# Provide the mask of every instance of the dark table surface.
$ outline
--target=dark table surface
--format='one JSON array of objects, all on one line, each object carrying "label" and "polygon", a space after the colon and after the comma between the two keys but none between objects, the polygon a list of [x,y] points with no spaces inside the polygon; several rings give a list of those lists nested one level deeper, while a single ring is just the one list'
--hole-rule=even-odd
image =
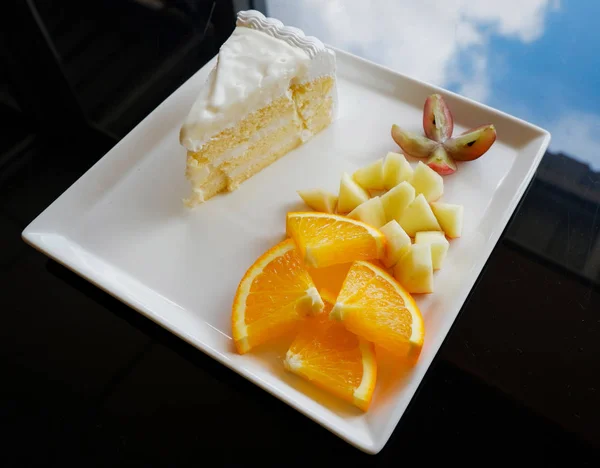
[{"label": "dark table surface", "polygon": [[[115,47],[128,39],[129,22],[114,26],[109,15],[98,23],[99,13],[54,9],[46,2],[37,2],[75,94],[101,137],[85,142],[47,136],[8,91],[0,102],[0,149],[13,157],[0,160],[0,272],[2,321],[0,327],[0,466],[194,466],[307,464],[321,459],[327,463],[399,466],[403,462],[455,461],[470,464],[529,461],[542,465],[600,466],[600,444],[600,126],[598,1],[505,0],[501,2],[445,1],[357,1],[276,0],[259,3],[268,13],[329,43],[415,77],[458,92],[547,128],[554,138],[532,182],[409,407],[385,448],[376,456],[365,455],[279,401],[28,246],[20,238],[21,231],[147,113],[214,54],[229,26],[210,19],[212,3],[207,1],[193,21],[207,20],[208,28],[191,27],[181,18],[190,12],[171,7],[160,12],[138,4],[130,14],[137,15],[137,39],[148,17],[151,39],[133,41],[137,56],[153,57],[158,67],[179,52],[184,65],[172,65],[150,89],[133,86],[158,71],[132,66],[110,96],[97,96],[111,83],[110,71],[121,54],[109,55],[96,39],[86,38],[92,27],[111,37]],[[101,55],[105,63],[98,88],[88,61]],[[195,40],[193,52],[180,49]]]}]

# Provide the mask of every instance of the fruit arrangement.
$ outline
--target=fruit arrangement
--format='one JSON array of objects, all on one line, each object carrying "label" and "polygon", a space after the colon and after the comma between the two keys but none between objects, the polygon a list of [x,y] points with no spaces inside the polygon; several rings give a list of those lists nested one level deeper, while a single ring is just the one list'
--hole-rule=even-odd
[{"label": "fruit arrangement", "polygon": [[[315,212],[288,212],[286,220],[287,239],[267,251],[249,268],[238,286],[232,310],[232,333],[237,352],[243,354],[262,344],[292,336],[293,340],[283,362],[286,369],[366,411],[370,405],[377,378],[375,343],[409,365],[417,360],[423,343],[424,329],[422,316],[411,295],[381,265],[387,254],[387,241],[384,233],[370,225],[343,215]],[[319,199],[316,206],[325,206]]]},{"label": "fruit arrangement", "polygon": [[423,125],[425,136],[409,132],[396,125],[392,125],[391,134],[393,139],[402,149],[405,154],[417,158],[426,158],[426,164],[440,175],[448,175],[454,173],[457,169],[456,161],[472,161],[482,156],[492,145],[496,139],[496,131],[494,125],[489,124],[480,126],[453,138],[454,121],[451,111],[440,94],[432,94],[426,100],[423,112]]},{"label": "fruit arrangement", "polygon": [[291,344],[283,362],[284,368],[366,411],[370,405],[377,378],[376,345],[410,366],[418,360],[424,339],[424,326],[422,316],[411,294],[433,292],[433,272],[442,267],[449,245],[448,237],[460,237],[462,228],[463,207],[439,202],[444,190],[442,177],[422,162],[413,167],[402,154],[389,153],[386,157],[357,170],[351,175],[342,173],[338,195],[319,189],[297,191],[299,195],[313,211],[289,212],[286,218],[286,239],[263,254],[248,270],[238,286],[232,310],[232,331],[236,350],[242,355],[262,344],[291,337]]},{"label": "fruit arrangement", "polygon": [[452,240],[462,235],[463,206],[439,201],[444,193],[443,175],[456,171],[455,159],[463,161],[475,159],[487,151],[495,139],[495,127],[488,125],[452,139],[453,117],[440,95],[431,95],[425,105],[423,121],[426,137],[410,134],[393,125],[392,135],[406,154],[428,160],[412,165],[403,154],[390,152],[386,156],[358,169],[352,174],[342,173],[337,195],[322,189],[299,190],[298,194],[312,211],[288,212],[286,219],[286,239],[265,253],[249,268],[238,287],[232,310],[232,333],[237,352],[243,354],[264,343],[289,337],[290,345],[282,364],[286,369],[365,411],[369,408],[376,384],[378,360],[376,350],[380,348],[394,357],[397,365],[414,365],[420,355],[425,335],[423,317],[412,295],[434,293],[434,272],[442,268]]},{"label": "fruit arrangement", "polygon": [[[434,289],[433,277],[434,271],[441,269],[450,245],[448,240],[462,236],[463,206],[439,201],[444,192],[444,178],[420,160],[414,168],[402,154],[390,152],[385,157],[357,170],[351,175],[342,173],[338,196],[319,189],[298,191],[299,195],[310,208],[325,215],[333,214],[362,222],[375,229],[385,238],[385,251],[377,258],[385,269],[410,293],[432,293]],[[305,260],[311,267],[322,267],[326,265],[316,265],[309,254]],[[343,250],[343,237],[331,240]],[[357,257],[351,260],[365,260]]]}]

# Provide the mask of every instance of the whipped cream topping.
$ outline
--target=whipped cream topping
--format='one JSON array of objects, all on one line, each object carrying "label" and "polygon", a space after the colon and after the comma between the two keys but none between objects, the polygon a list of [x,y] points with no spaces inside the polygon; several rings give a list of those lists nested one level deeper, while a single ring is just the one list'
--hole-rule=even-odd
[{"label": "whipped cream topping", "polygon": [[314,37],[308,37],[299,29],[283,25],[279,20],[268,18],[256,11],[245,11],[238,14],[237,26],[232,34],[220,48],[217,64],[210,74],[192,107],[180,131],[180,143],[190,151],[199,151],[211,137],[236,124],[249,114],[267,105],[275,99],[289,94],[289,85],[313,80],[320,76],[335,74],[335,54]]},{"label": "whipped cream topping", "polygon": [[318,38],[311,36],[306,36],[302,30],[291,26],[285,26],[281,21],[274,18],[267,18],[261,12],[254,10],[239,12],[236,25],[256,29],[277,39],[283,40],[290,45],[302,49],[308,54],[311,59],[316,57],[319,53],[325,51],[325,46]]}]

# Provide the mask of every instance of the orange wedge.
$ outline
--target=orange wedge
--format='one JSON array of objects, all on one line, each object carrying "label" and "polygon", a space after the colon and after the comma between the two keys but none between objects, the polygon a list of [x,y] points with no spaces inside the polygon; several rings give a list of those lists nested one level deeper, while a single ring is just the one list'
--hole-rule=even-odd
[{"label": "orange wedge", "polygon": [[323,314],[327,316],[328,316],[331,311],[332,308],[335,304],[337,296],[337,292],[334,294],[328,290],[324,288],[323,292],[319,292],[321,297],[324,302],[324,307]]},{"label": "orange wedge", "polygon": [[[333,297],[333,303],[334,303],[350,268],[352,267],[352,263],[341,263],[322,268],[315,268],[307,267],[307,270],[311,277],[322,299],[327,302],[326,296]],[[383,268],[384,265],[378,260],[371,260],[370,262]]]},{"label": "orange wedge", "polygon": [[348,272],[352,265],[352,263],[341,263],[322,268],[315,268],[307,267],[307,270],[314,282],[323,300],[327,302],[326,295],[333,298],[333,304],[342,286],[344,280]]},{"label": "orange wedge", "polygon": [[287,239],[266,252],[250,267],[239,284],[234,300],[232,311],[232,333],[237,351],[242,354],[265,342],[282,336],[294,330],[298,323],[304,316],[321,312],[324,305],[311,278],[304,267],[293,240]]},{"label": "orange wedge", "polygon": [[[285,357],[284,365],[287,370],[300,376],[317,386],[366,411],[370,405],[376,382],[377,370],[374,348],[372,344],[345,329],[343,325],[328,318],[328,312],[306,319]],[[329,312],[333,306],[326,303],[324,311]]]},{"label": "orange wedge", "polygon": [[398,356],[406,357],[410,362],[415,362],[420,353],[424,338],[424,323],[420,312],[413,298],[394,278],[381,268],[365,261],[356,261],[350,269],[330,315],[331,318],[341,321],[348,330],[365,339],[377,344]]},{"label": "orange wedge", "polygon": [[386,244],[385,237],[380,231],[365,223],[342,216],[327,213],[307,212],[289,212],[287,216],[286,230],[288,236],[294,239],[307,266],[314,268],[321,268],[337,264],[352,262],[358,260],[367,260],[384,258]]}]

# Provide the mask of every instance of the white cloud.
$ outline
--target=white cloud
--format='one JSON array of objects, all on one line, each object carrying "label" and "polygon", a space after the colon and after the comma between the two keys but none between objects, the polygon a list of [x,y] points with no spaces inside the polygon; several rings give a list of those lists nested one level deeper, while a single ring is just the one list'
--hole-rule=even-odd
[{"label": "white cloud", "polygon": [[584,161],[590,164],[596,171],[600,170],[600,134],[597,133],[600,126],[600,116],[583,112],[573,112],[569,114],[565,114],[559,119],[547,126],[552,135],[552,139],[550,145],[550,149],[555,152],[562,152],[577,159]]},{"label": "white cloud", "polygon": [[[491,34],[528,42],[535,40],[543,34],[545,13],[549,10],[558,7],[558,0],[509,0],[493,1],[457,0],[271,0],[268,4],[269,14],[280,19],[285,23],[297,26],[328,43],[427,82],[446,87],[450,81],[457,82],[461,93],[478,100],[485,100],[489,93],[488,50],[487,43]],[[459,69],[457,64],[459,56],[465,71]]]},{"label": "white cloud", "polygon": [[472,58],[472,67],[468,74],[464,74],[457,80],[460,84],[459,93],[481,102],[486,102],[490,90],[489,77],[487,73],[487,57],[481,53],[476,53]]},{"label": "white cloud", "polygon": [[540,37],[543,32],[545,13],[550,8],[554,9],[558,8],[558,2],[550,2],[546,0],[504,0],[500,1],[483,1],[455,2],[463,4],[465,17],[478,23],[489,24],[494,27],[499,35],[507,37],[515,37],[525,42],[530,42]]}]

